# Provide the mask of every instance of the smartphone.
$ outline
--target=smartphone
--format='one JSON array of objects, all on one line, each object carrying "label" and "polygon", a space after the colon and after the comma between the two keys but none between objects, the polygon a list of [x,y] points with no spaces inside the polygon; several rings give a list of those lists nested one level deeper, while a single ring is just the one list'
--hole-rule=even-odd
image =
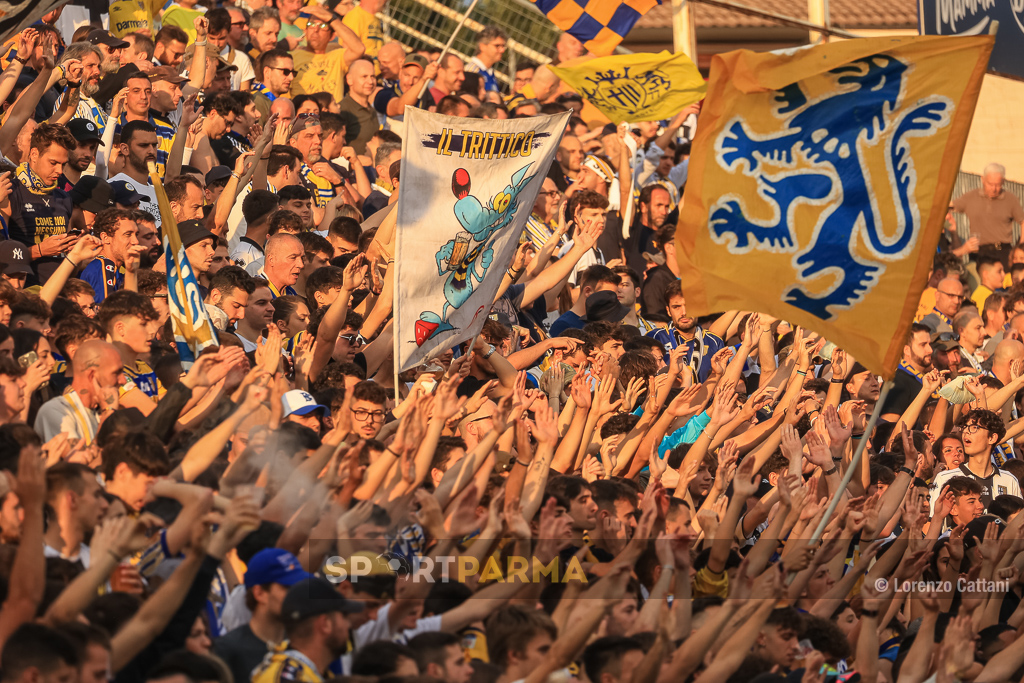
[{"label": "smartphone", "polygon": [[32,365],[38,361],[38,354],[34,351],[30,351],[18,357],[18,362],[21,366],[26,368]]}]

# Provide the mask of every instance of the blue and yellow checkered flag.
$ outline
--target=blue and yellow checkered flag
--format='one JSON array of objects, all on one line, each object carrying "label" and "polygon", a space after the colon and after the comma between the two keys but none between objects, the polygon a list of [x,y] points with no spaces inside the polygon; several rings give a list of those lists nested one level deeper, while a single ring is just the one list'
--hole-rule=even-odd
[{"label": "blue and yellow checkered flag", "polygon": [[601,56],[609,55],[628,33],[640,17],[656,5],[661,4],[661,0],[532,0],[537,7],[541,11],[559,28],[580,40],[591,53]]},{"label": "blue and yellow checkered flag", "polygon": [[570,67],[550,67],[553,73],[582,95],[614,123],[662,120],[672,118],[687,106],[703,99],[708,87],[695,64],[684,53],[672,54],[664,51],[658,54],[643,53],[611,56],[589,59]]},{"label": "blue and yellow checkered flag", "polygon": [[155,164],[150,162],[149,171],[160,210],[168,289],[168,301],[175,343],[181,360],[186,367],[197,359],[203,349],[219,345],[217,334],[206,310],[196,276],[187,258],[172,211]]}]

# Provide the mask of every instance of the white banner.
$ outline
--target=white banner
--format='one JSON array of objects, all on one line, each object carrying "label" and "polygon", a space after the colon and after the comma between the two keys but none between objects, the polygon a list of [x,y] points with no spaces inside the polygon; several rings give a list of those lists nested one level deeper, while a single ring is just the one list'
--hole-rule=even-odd
[{"label": "white banner", "polygon": [[569,113],[520,119],[491,120],[450,117],[406,107],[398,208],[395,262],[395,356],[399,372],[415,366],[435,353],[472,338],[482,327],[504,275],[515,254],[521,234],[566,127]]}]

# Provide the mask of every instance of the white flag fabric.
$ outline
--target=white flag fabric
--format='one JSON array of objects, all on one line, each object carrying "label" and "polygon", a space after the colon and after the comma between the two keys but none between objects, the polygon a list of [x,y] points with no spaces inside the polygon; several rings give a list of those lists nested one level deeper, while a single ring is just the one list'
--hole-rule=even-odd
[{"label": "white flag fabric", "polygon": [[407,106],[405,114],[406,130],[403,143],[395,254],[395,354],[397,371],[407,370],[440,351],[472,338],[482,327],[504,275],[515,254],[520,237],[568,122],[569,113],[525,119],[491,120],[448,117]]}]

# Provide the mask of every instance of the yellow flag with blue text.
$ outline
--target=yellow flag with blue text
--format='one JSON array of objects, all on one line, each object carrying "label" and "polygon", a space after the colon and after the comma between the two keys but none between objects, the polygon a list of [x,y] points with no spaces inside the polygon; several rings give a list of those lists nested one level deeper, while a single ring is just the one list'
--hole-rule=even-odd
[{"label": "yellow flag with blue text", "polygon": [[166,194],[154,164],[150,161],[149,172],[160,210],[168,291],[168,301],[175,344],[183,364],[189,364],[199,357],[202,350],[219,345],[217,334],[206,310],[196,276],[189,262]]},{"label": "yellow flag with blue text", "polygon": [[703,99],[708,87],[696,66],[684,53],[674,54],[664,51],[658,54],[633,54],[604,57],[587,60],[573,67],[549,67],[558,76],[602,112],[614,123],[663,120],[671,118],[687,106]]},{"label": "yellow flag with blue text", "polygon": [[708,92],[698,124],[676,240],[676,251],[689,316],[736,309],[761,311],[816,331],[852,354],[863,365],[886,378],[892,378],[932,262],[993,42],[992,36],[858,39],[775,53],[730,52],[713,57]]}]

